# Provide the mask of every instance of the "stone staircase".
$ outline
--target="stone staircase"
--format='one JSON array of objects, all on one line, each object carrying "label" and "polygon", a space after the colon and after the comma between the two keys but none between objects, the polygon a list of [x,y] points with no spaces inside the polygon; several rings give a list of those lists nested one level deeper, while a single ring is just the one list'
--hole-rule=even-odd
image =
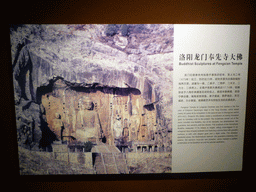
[{"label": "stone staircase", "polygon": [[103,160],[102,155],[101,153],[97,153],[95,157],[94,167],[96,171],[97,174],[106,174],[106,170],[105,165]]},{"label": "stone staircase", "polygon": [[99,145],[94,146],[91,151],[95,153],[120,153],[119,149],[117,147],[103,144],[99,144]]},{"label": "stone staircase", "polygon": [[115,153],[114,156],[115,156],[115,160],[117,167],[118,171],[119,169],[119,174],[128,174],[129,172],[127,165],[126,158],[125,159],[125,154],[121,153]]},{"label": "stone staircase", "polygon": [[115,161],[114,154],[112,153],[104,153],[102,154],[104,165],[105,163],[106,173],[109,174],[118,174],[119,172]]},{"label": "stone staircase", "polygon": [[128,174],[129,172],[127,166],[126,160],[125,158],[125,154],[121,153],[115,146],[102,145],[98,145],[94,150],[94,156],[95,160],[94,163],[94,167],[96,171],[97,174]]}]

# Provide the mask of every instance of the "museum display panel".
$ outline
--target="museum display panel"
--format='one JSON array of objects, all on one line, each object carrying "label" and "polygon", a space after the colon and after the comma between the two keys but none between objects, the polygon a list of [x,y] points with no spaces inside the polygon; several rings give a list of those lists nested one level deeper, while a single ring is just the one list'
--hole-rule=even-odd
[{"label": "museum display panel", "polygon": [[75,174],[123,174],[234,171],[241,171],[242,163],[246,97],[250,25],[189,25],[155,24],[113,24],[97,25],[90,25],[22,25],[11,28],[11,46],[18,149],[19,149],[20,175]]}]

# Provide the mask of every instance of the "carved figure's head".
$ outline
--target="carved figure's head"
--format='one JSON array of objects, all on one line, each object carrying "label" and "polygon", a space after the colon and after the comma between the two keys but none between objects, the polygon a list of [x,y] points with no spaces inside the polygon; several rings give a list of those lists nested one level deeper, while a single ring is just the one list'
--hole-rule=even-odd
[{"label": "carved figure's head", "polygon": [[55,117],[56,119],[60,119],[61,117],[62,116],[58,113],[55,113]]},{"label": "carved figure's head", "polygon": [[84,103],[84,109],[88,110],[92,110],[93,108],[93,102],[89,99],[88,98],[84,101],[83,105]]}]

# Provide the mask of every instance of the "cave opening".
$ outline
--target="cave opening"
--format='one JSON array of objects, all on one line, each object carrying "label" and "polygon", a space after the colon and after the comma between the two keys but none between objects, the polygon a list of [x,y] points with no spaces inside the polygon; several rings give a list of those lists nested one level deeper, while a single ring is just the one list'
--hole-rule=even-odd
[{"label": "cave opening", "polygon": [[[71,145],[78,142],[93,141],[94,144],[103,143],[117,146],[121,144],[126,147],[131,141],[143,141],[152,140],[150,133],[156,129],[156,111],[153,103],[147,104],[139,89],[129,87],[127,88],[116,87],[98,84],[71,83],[66,81],[62,78],[55,78],[50,80],[48,85],[37,88],[37,102],[41,107],[40,113],[41,121],[42,138],[40,144],[45,148],[50,148],[51,143],[58,140]],[[61,128],[61,123],[64,126]]]}]

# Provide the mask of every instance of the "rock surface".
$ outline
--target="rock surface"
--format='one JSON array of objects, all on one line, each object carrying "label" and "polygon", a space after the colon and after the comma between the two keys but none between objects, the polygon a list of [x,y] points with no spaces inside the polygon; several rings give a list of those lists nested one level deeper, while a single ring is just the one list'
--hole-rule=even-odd
[{"label": "rock surface", "polygon": [[[16,108],[16,114],[19,144],[37,148],[48,145],[48,133],[42,126],[44,118],[51,133],[51,121],[57,111],[64,119],[64,127],[70,136],[75,127],[78,110],[78,100],[83,96],[93,98],[94,106],[100,117],[103,134],[109,144],[114,144],[113,133],[110,133],[117,114],[121,113],[124,137],[137,138],[137,140],[148,140],[157,138],[158,145],[171,145],[172,117],[172,100],[173,40],[173,25],[131,25],[24,25],[11,29],[11,38],[13,66],[14,92]],[[65,87],[54,89],[54,83],[61,78]],[[125,127],[131,127],[125,136]],[[115,112],[108,118],[110,111]],[[121,98],[119,100],[113,101],[113,98]],[[124,125],[127,118],[128,126]],[[44,109],[39,109],[42,104]],[[66,93],[66,102],[63,102],[65,97]],[[132,131],[132,127],[137,128]]]},{"label": "rock surface", "polygon": [[172,169],[171,164],[172,164],[171,155],[170,156],[162,157],[157,157],[146,158],[141,161],[137,162],[136,165],[129,166],[129,173],[132,174],[138,174],[145,173],[143,174],[154,173],[171,173]]},{"label": "rock surface", "polygon": [[58,160],[53,160],[54,158],[52,154],[45,152],[37,152],[31,151],[21,147],[19,147],[19,157],[20,175],[53,175],[60,174],[58,175],[65,174],[63,175],[72,174],[94,174],[95,172],[93,169],[87,168],[80,163],[74,163]]}]

